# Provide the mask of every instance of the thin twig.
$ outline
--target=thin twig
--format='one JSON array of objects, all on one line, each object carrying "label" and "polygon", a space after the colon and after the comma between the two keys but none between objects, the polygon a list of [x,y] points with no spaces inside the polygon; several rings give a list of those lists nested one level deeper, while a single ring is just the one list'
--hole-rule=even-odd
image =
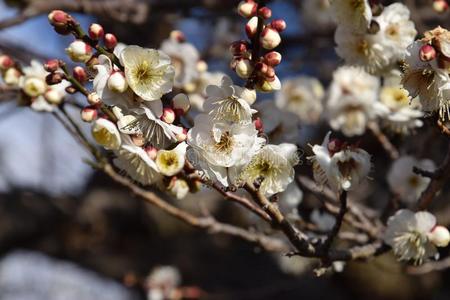
[{"label": "thin twig", "polygon": [[373,122],[369,122],[367,126],[380,143],[381,145],[389,155],[389,157],[393,160],[395,160],[399,158],[399,153],[395,146],[393,145],[387,137],[380,129],[377,123]]},{"label": "thin twig", "polygon": [[323,244],[322,249],[327,254],[335,238],[338,234],[343,222],[345,215],[347,211],[347,193],[346,191],[342,191],[339,197],[339,199],[340,203],[341,203],[339,212],[336,218],[335,224],[334,225],[332,229],[328,235],[327,238]]}]

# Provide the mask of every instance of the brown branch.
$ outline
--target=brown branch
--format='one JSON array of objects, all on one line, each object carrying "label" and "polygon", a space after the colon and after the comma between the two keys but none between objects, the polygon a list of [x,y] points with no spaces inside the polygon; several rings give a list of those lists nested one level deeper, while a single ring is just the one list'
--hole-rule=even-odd
[{"label": "brown branch", "polygon": [[437,125],[441,132],[442,133],[448,136],[450,136],[450,128],[447,127],[442,121],[443,120],[438,119],[437,121]]},{"label": "brown branch", "polygon": [[395,146],[393,145],[387,137],[380,129],[377,123],[373,122],[369,122],[367,126],[369,130],[370,130],[380,143],[385,150],[389,155],[390,158],[394,160],[399,158],[399,153]]},{"label": "brown branch", "polygon": [[450,257],[437,261],[431,261],[424,264],[420,266],[416,267],[411,266],[407,268],[407,272],[408,274],[417,275],[423,275],[431,272],[438,271],[442,271],[446,269],[450,268]]},{"label": "brown branch", "polygon": [[339,197],[339,200],[341,204],[340,207],[338,215],[337,215],[335,223],[328,235],[327,238],[323,244],[322,249],[323,251],[328,252],[335,238],[338,234],[343,222],[345,215],[347,211],[347,193],[346,191],[342,191]]}]

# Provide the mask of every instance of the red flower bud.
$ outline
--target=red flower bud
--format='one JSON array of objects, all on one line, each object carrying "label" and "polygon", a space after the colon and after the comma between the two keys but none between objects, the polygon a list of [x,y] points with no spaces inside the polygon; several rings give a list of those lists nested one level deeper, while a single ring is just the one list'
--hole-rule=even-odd
[{"label": "red flower bud", "polygon": [[270,10],[269,8],[264,6],[265,7],[263,7],[259,9],[258,10],[258,16],[263,17],[261,18],[267,19],[271,18],[272,14],[271,8]]},{"label": "red flower bud", "polygon": [[107,49],[111,50],[115,48],[118,42],[117,39],[114,34],[108,33],[104,35],[104,43]]},{"label": "red flower bud", "polygon": [[446,0],[434,0],[433,3],[433,8],[436,12],[441,13],[446,12],[448,8],[448,4]]},{"label": "red flower bud", "polygon": [[282,57],[280,53],[275,51],[272,51],[265,54],[264,59],[266,63],[270,66],[276,66],[276,65],[280,64]]},{"label": "red flower bud", "polygon": [[430,61],[436,58],[437,53],[434,47],[430,45],[426,44],[421,47],[419,53],[420,60],[425,62]]},{"label": "red flower bud", "polygon": [[259,117],[257,117],[254,122],[255,128],[259,133],[263,133],[264,131],[264,127],[262,119]]},{"label": "red flower bud", "polygon": [[61,10],[52,10],[48,15],[48,19],[51,25],[60,27],[61,26],[67,26],[70,19],[71,19],[70,15],[65,12]]},{"label": "red flower bud", "polygon": [[248,50],[248,43],[245,41],[234,41],[230,46],[230,51],[232,54],[232,55],[236,56],[240,55]]},{"label": "red flower bud", "polygon": [[46,77],[46,82],[48,85],[52,85],[61,83],[65,76],[63,73],[59,72],[55,72],[48,74]]},{"label": "red flower bud", "polygon": [[104,30],[102,26],[98,24],[94,23],[90,25],[89,28],[88,32],[91,39],[96,40],[103,38],[104,34]]},{"label": "red flower bud", "polygon": [[5,70],[11,68],[14,64],[14,62],[10,56],[6,55],[0,55],[0,70]]},{"label": "red flower bud", "polygon": [[92,106],[87,106],[81,110],[81,119],[85,122],[91,122],[98,118],[98,113],[96,108]]},{"label": "red flower bud", "polygon": [[244,16],[242,17],[249,18],[255,16],[257,8],[257,3],[254,2],[256,1],[251,0],[247,0],[245,1],[241,1],[238,6],[238,11],[239,15]]},{"label": "red flower bud", "polygon": [[73,70],[73,77],[78,81],[81,83],[83,83],[87,82],[88,78],[88,76],[84,68],[80,66],[75,66]]},{"label": "red flower bud", "polygon": [[60,61],[57,59],[50,59],[52,60],[48,60],[44,65],[44,69],[48,72],[53,72],[57,71],[60,67]]},{"label": "red flower bud", "polygon": [[285,30],[287,26],[285,21],[282,19],[276,19],[271,22],[270,26],[279,32],[281,32]]},{"label": "red flower bud", "polygon": [[175,121],[176,115],[173,109],[168,107],[166,107],[163,109],[163,113],[160,119],[165,122],[169,124],[171,124]]}]

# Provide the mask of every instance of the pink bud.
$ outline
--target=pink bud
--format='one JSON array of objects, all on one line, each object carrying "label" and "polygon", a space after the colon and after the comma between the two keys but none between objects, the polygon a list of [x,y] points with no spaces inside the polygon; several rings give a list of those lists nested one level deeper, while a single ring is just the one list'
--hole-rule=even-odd
[{"label": "pink bud", "polygon": [[269,8],[264,6],[265,7],[263,7],[259,9],[258,10],[258,16],[263,17],[261,18],[267,19],[271,18],[272,14],[271,8],[270,10]]},{"label": "pink bud", "polygon": [[4,81],[7,85],[14,86],[18,85],[22,74],[21,73],[19,70],[13,67],[8,69],[7,69],[3,75],[3,79]]},{"label": "pink bud", "polygon": [[264,131],[264,127],[262,119],[259,117],[257,117],[254,122],[255,128],[259,133],[263,133]]},{"label": "pink bud", "polygon": [[122,93],[126,91],[128,88],[128,84],[125,77],[124,73],[119,71],[117,71],[112,73],[108,79],[107,84],[109,89],[113,91],[118,93]]},{"label": "pink bud", "polygon": [[169,124],[171,124],[175,121],[176,115],[173,109],[168,107],[166,107],[163,109],[163,113],[161,117],[161,120]]},{"label": "pink bud", "polygon": [[267,28],[264,28],[261,34],[261,39],[260,39],[262,47],[266,49],[270,50],[276,47],[280,44],[281,40],[281,38],[278,32],[274,29],[270,27],[265,27]]},{"label": "pink bud", "polygon": [[103,38],[104,34],[104,30],[102,26],[96,23],[90,24],[88,32],[91,39],[96,40]]},{"label": "pink bud", "polygon": [[172,99],[172,106],[178,116],[183,115],[190,109],[190,103],[189,99],[186,94],[181,93],[177,95]]},{"label": "pink bud", "polygon": [[239,77],[244,79],[249,78],[253,71],[253,67],[249,59],[240,59],[236,65],[235,71]]},{"label": "pink bud", "polygon": [[265,54],[264,59],[266,63],[270,66],[275,66],[281,63],[281,61],[282,57],[280,53],[275,51],[272,51]]},{"label": "pink bud", "polygon": [[251,38],[255,35],[257,31],[258,19],[257,17],[252,17],[247,23],[245,27],[246,33],[249,38]]},{"label": "pink bud", "polygon": [[253,16],[255,16],[257,8],[257,3],[254,3],[256,2],[252,0],[248,0],[246,1],[241,1],[238,6],[238,12],[242,17],[249,18]]},{"label": "pink bud", "polygon": [[70,19],[70,15],[69,15],[65,12],[61,10],[52,10],[48,15],[48,19],[51,25],[56,26],[67,26]]},{"label": "pink bud", "polygon": [[96,92],[94,92],[90,93],[87,97],[87,100],[89,104],[96,106],[100,104],[101,103],[101,99]]},{"label": "pink bud", "polygon": [[265,76],[268,81],[272,81],[274,80],[276,75],[275,73],[275,69],[273,67],[269,66],[268,67],[266,73],[265,71]]},{"label": "pink bud", "polygon": [[419,53],[420,60],[426,62],[435,59],[437,54],[435,49],[433,46],[426,44],[421,47]]},{"label": "pink bud", "polygon": [[63,73],[59,72],[55,72],[48,74],[46,77],[46,83],[49,85],[53,85],[61,83],[65,76]]},{"label": "pink bud", "polygon": [[152,146],[147,146],[145,149],[145,151],[150,159],[155,160],[157,156],[158,149]]},{"label": "pink bud", "polygon": [[52,60],[48,60],[44,65],[44,69],[48,72],[53,72],[57,71],[60,67],[60,61],[57,59],[50,59]]},{"label": "pink bud", "polygon": [[182,43],[186,41],[186,38],[183,32],[179,30],[173,30],[170,34],[170,38],[173,40],[179,42],[177,43]]},{"label": "pink bud", "polygon": [[73,70],[73,77],[78,81],[81,83],[83,83],[87,82],[88,78],[88,76],[84,68],[80,66],[75,66]]},{"label": "pink bud", "polygon": [[57,105],[61,104],[64,98],[64,94],[57,90],[52,88],[50,88],[44,93],[44,97],[50,104]]},{"label": "pink bud", "polygon": [[107,49],[111,50],[115,48],[118,42],[117,39],[114,34],[108,33],[104,35],[104,43]]},{"label": "pink bud", "polygon": [[342,149],[343,143],[343,142],[337,139],[331,139],[328,144],[327,147],[330,153],[331,152],[333,154],[340,151]]},{"label": "pink bud", "polygon": [[255,68],[257,71],[263,74],[267,74],[266,73],[268,69],[268,65],[264,63],[260,62],[258,62],[257,64],[256,62]]},{"label": "pink bud", "polygon": [[0,70],[5,70],[11,68],[14,64],[14,62],[10,56],[6,55],[0,55]]},{"label": "pink bud", "polygon": [[448,8],[448,4],[446,0],[434,0],[433,3],[433,8],[436,12],[441,13],[446,12]]},{"label": "pink bud", "polygon": [[282,19],[276,19],[271,22],[270,26],[279,32],[281,32],[285,30],[287,26],[285,21]]},{"label": "pink bud", "polygon": [[237,56],[242,54],[248,50],[248,43],[245,41],[234,41],[230,46],[230,53],[231,51],[232,55]]},{"label": "pink bud", "polygon": [[66,52],[69,56],[74,62],[80,62],[84,63],[88,61],[91,57],[93,53],[92,47],[83,41],[81,40],[75,40],[70,44],[68,48],[66,48]]},{"label": "pink bud", "polygon": [[96,108],[91,106],[86,106],[88,107],[83,108],[81,112],[81,119],[85,122],[91,122],[97,119],[98,113]]},{"label": "pink bud", "polygon": [[175,135],[178,142],[182,142],[186,140],[187,138],[187,134],[188,130],[186,128],[182,128],[184,129],[179,133],[178,133]]}]

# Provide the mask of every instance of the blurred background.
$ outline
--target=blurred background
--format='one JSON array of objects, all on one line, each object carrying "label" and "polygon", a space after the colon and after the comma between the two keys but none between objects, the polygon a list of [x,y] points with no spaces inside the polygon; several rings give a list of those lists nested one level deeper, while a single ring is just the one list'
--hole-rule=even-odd
[{"label": "blurred background", "polygon": [[[316,278],[312,271],[316,261],[299,258],[290,259],[263,252],[253,246],[229,237],[211,235],[191,228],[155,210],[116,185],[103,174],[94,172],[82,159],[90,157],[52,117],[16,105],[14,95],[2,92],[0,99],[0,299],[147,299],[164,299],[156,290],[179,286],[180,295],[188,299],[330,299],[450,299],[449,271],[433,272],[422,276],[406,275],[402,267],[388,254],[367,262],[346,264],[342,271]],[[175,29],[182,31],[208,64],[210,71],[218,71],[230,74],[228,47],[231,42],[243,38],[244,20],[234,13],[238,0],[206,0],[0,0],[0,52],[9,54],[27,64],[33,57],[43,61],[49,58],[66,59],[64,49],[73,38],[57,35],[48,24],[47,13],[55,8],[72,12],[85,28],[93,21],[102,24],[107,32],[115,32],[120,42],[155,48]],[[329,18],[318,19],[301,4],[303,0],[289,1],[269,1],[274,17],[285,19],[288,25],[279,51],[283,54],[283,62],[277,70],[281,79],[301,74],[313,75],[326,85],[340,62],[334,52],[333,38],[334,26]],[[207,190],[201,193],[221,221],[239,223],[242,213],[233,205],[221,202],[217,195]],[[328,128],[303,125],[298,138],[300,145],[319,143]],[[367,138],[362,142],[377,159],[374,163],[381,169],[386,168],[387,156],[373,139]],[[419,31],[449,20],[447,13],[416,24]],[[406,0],[417,8],[415,17],[430,14],[429,1]],[[198,195],[180,200],[178,205],[198,211]],[[443,157],[440,151],[444,144],[435,134],[430,136],[435,139],[437,162]],[[413,149],[423,146],[423,141],[413,137],[407,144]],[[376,202],[379,195],[385,195],[382,187],[366,201]]]}]

